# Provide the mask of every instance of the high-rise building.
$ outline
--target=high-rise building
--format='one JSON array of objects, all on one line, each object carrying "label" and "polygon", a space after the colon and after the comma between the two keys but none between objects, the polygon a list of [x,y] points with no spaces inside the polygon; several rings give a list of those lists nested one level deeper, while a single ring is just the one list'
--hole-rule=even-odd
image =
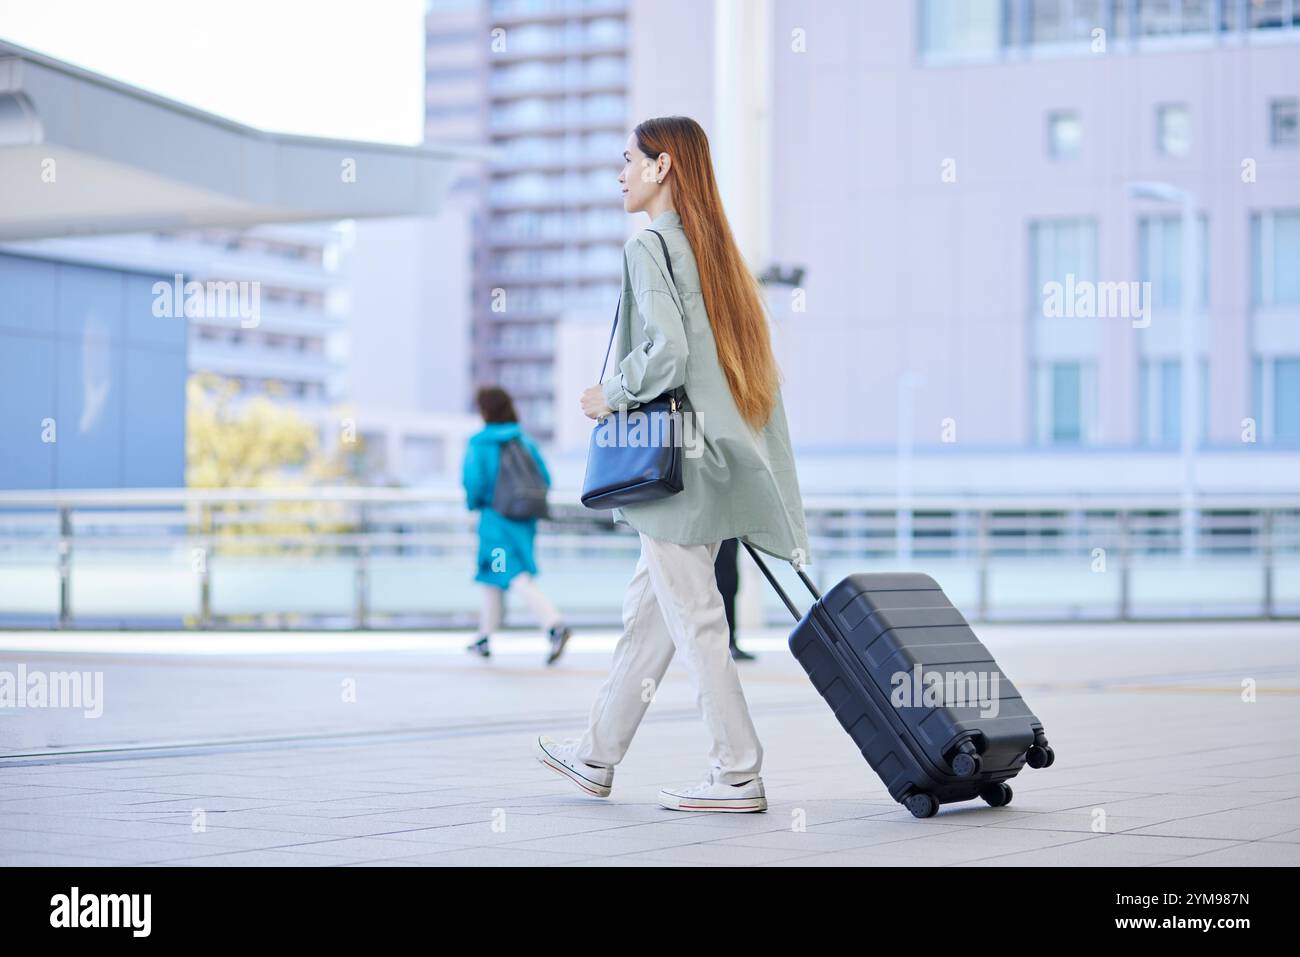
[{"label": "high-rise building", "polygon": [[495,149],[495,158],[460,188],[476,191],[479,203],[474,229],[473,338],[472,363],[474,384],[495,383],[511,390],[525,426],[544,440],[553,433],[555,400],[555,327],[562,316],[591,311],[611,311],[618,294],[618,263],[628,224],[614,183],[626,134],[628,79],[628,12],[625,0],[429,0],[427,24],[428,64],[427,137],[444,142],[483,140]]}]

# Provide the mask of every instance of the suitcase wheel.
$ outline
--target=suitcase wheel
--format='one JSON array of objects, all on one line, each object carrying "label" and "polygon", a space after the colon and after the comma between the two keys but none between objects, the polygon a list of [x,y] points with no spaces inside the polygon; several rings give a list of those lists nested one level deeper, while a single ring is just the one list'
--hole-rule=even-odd
[{"label": "suitcase wheel", "polygon": [[1005,781],[983,788],[979,793],[980,798],[992,807],[1000,807],[1009,804],[1013,795],[1012,788]]},{"label": "suitcase wheel", "polygon": [[1042,746],[1035,744],[1030,747],[1026,753],[1026,763],[1032,768],[1038,769],[1049,766],[1052,761],[1054,754],[1049,746]]},{"label": "suitcase wheel", "polygon": [[978,774],[982,766],[980,755],[962,752],[955,755],[951,762],[952,770],[960,777],[972,777]]},{"label": "suitcase wheel", "polygon": [[926,818],[934,816],[939,810],[939,802],[932,794],[917,792],[907,797],[903,803],[915,818]]},{"label": "suitcase wheel", "polygon": [[975,741],[968,739],[961,742],[957,751],[949,760],[949,765],[958,777],[972,777],[978,775],[982,768],[982,760]]}]

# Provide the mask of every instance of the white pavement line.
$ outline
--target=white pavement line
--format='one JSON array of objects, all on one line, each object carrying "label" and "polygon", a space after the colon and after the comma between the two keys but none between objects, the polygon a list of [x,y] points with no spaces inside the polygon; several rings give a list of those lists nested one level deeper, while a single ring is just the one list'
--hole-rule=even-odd
[{"label": "white pavement line", "polygon": [[[0,768],[63,763],[81,763],[130,759],[165,758],[211,754],[320,748],[337,748],[530,733],[548,724],[561,723],[576,724],[583,720],[583,713],[556,712],[491,718],[453,724],[346,731],[338,730],[300,733],[253,735],[247,737],[164,740],[126,743],[112,742],[82,746],[54,747],[31,751],[0,753]],[[821,710],[821,702],[758,703],[750,709],[757,715],[801,714]],[[648,714],[642,721],[648,725],[698,720],[698,710],[691,708],[661,708]]]}]

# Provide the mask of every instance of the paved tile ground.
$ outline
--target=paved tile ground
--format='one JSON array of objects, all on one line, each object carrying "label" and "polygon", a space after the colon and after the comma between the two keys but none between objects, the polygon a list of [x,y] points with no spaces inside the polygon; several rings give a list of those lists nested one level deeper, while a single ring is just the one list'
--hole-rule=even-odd
[{"label": "paved tile ground", "polygon": [[[1011,806],[946,805],[934,819],[918,820],[893,803],[773,631],[750,641],[761,657],[741,670],[765,751],[764,777],[771,807],[766,814],[723,815],[671,813],[654,803],[659,785],[692,781],[703,773],[707,745],[683,671],[671,670],[606,800],[587,797],[531,758],[536,733],[576,734],[606,670],[613,635],[583,635],[554,670],[540,667],[541,642],[533,638],[502,639],[492,661],[473,660],[462,652],[463,635],[249,636],[136,636],[0,633],[0,671],[90,671],[104,674],[103,715],[93,719],[71,710],[0,708],[0,865],[617,866],[1054,865],[1300,865],[1300,625],[1293,623],[1207,623],[1194,625],[986,626],[980,632],[1042,720],[1059,758],[1051,769],[1022,771]],[[1242,701],[1242,681],[1255,682],[1255,701]]]}]

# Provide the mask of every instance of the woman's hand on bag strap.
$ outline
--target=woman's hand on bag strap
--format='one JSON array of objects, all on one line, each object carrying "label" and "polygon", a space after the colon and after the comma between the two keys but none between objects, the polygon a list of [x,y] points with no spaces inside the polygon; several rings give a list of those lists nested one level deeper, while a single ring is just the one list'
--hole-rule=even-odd
[{"label": "woman's hand on bag strap", "polygon": [[580,403],[583,412],[588,418],[597,419],[610,415],[613,411],[609,407],[601,384],[597,384],[587,388],[581,395]]}]

